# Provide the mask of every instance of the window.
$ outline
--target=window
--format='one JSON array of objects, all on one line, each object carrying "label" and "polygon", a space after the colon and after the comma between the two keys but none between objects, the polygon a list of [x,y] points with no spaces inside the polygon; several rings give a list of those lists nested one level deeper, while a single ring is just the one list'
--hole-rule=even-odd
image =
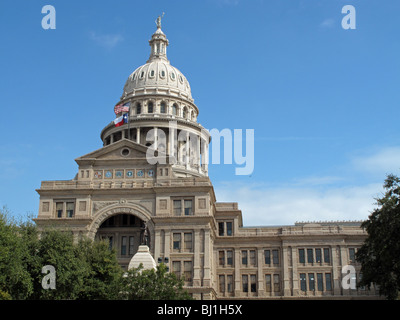
[{"label": "window", "polygon": [[[233,234],[233,222],[229,221],[227,222],[218,222],[218,232],[219,236],[232,236]],[[226,229],[226,233],[225,235],[225,231]]]},{"label": "window", "polygon": [[175,104],[173,104],[172,109],[172,115],[176,116],[177,114],[177,105]]},{"label": "window", "polygon": [[254,274],[255,275],[250,275],[250,286],[251,292],[257,292],[257,286],[256,279],[256,275]]},{"label": "window", "polygon": [[273,275],[274,283],[274,292],[279,292],[280,290],[280,279],[279,274],[275,274]]},{"label": "window", "polygon": [[324,253],[324,262],[326,263],[330,263],[330,252],[329,248],[325,248],[323,249]]},{"label": "window", "polygon": [[350,262],[354,263],[355,261],[355,248],[349,248],[349,258]]},{"label": "window", "polygon": [[144,71],[142,71],[141,74],[140,78],[143,78],[144,76]]},{"label": "window", "polygon": [[223,236],[224,234],[224,222],[219,222],[218,224],[219,236]]},{"label": "window", "polygon": [[166,113],[166,106],[165,102],[161,102],[160,107],[160,113]]},{"label": "window", "polygon": [[232,236],[232,222],[226,222],[227,237],[228,236]]},{"label": "window", "polygon": [[264,254],[265,264],[270,265],[271,263],[270,250],[264,250]]},{"label": "window", "polygon": [[187,215],[191,215],[193,214],[192,207],[192,200],[184,200],[184,213],[187,217]]},{"label": "window", "polygon": [[184,261],[184,281],[188,282],[192,282],[192,261]]},{"label": "window", "polygon": [[233,275],[227,275],[227,291],[228,293],[232,293],[233,291]]},{"label": "window", "polygon": [[56,213],[58,218],[61,218],[63,214],[63,202],[57,202],[56,205]]},{"label": "window", "polygon": [[121,255],[126,255],[127,239],[127,237],[126,236],[122,236],[121,239]]},{"label": "window", "polygon": [[154,103],[150,102],[148,104],[148,113],[153,113],[153,104]]},{"label": "window", "polygon": [[253,266],[257,265],[256,264],[256,251],[254,250],[250,250],[250,264]]},{"label": "window", "polygon": [[315,289],[315,282],[314,275],[313,273],[309,273],[308,275],[309,281],[309,289],[310,291],[314,291]]},{"label": "window", "polygon": [[163,69],[161,72],[161,77],[165,77],[165,71]]},{"label": "window", "polygon": [[227,265],[229,266],[233,266],[233,251],[231,250],[227,250],[226,255],[227,253]]},{"label": "window", "polygon": [[173,273],[175,274],[178,279],[180,279],[181,275],[181,262],[179,261],[173,261],[172,264]]},{"label": "window", "polygon": [[186,118],[187,114],[187,109],[188,108],[184,107],[182,113],[182,117],[185,118]]},{"label": "window", "polygon": [[331,275],[330,273],[326,273],[325,276],[325,286],[327,291],[328,291],[332,290]]},{"label": "window", "polygon": [[279,265],[279,251],[277,250],[272,250],[273,258],[273,263],[275,266]]},{"label": "window", "polygon": [[177,250],[179,251],[181,247],[181,234],[179,233],[173,233],[173,250]]},{"label": "window", "polygon": [[136,114],[141,114],[141,105],[139,102],[136,106]]},{"label": "window", "polygon": [[223,293],[224,291],[225,293],[225,277],[224,275],[220,275],[219,278],[219,291]]},{"label": "window", "polygon": [[307,262],[309,263],[313,263],[313,249],[307,249]]},{"label": "window", "polygon": [[190,250],[188,251],[192,250],[192,233],[184,233],[184,249],[186,250]]},{"label": "window", "polygon": [[173,203],[174,215],[180,216],[181,214],[181,200],[174,200]]},{"label": "window", "polygon": [[299,249],[299,263],[305,263],[305,250],[303,249]]},{"label": "window", "polygon": [[307,291],[306,282],[306,274],[304,273],[300,273],[300,287],[302,291]]},{"label": "window", "polygon": [[225,251],[219,251],[219,264],[220,266],[224,266],[225,264]]},{"label": "window", "polygon": [[316,261],[317,263],[321,263],[322,261],[321,249],[317,248],[316,250],[315,248]]},{"label": "window", "polygon": [[133,255],[134,253],[134,238],[135,237],[131,236],[129,238],[129,255]]},{"label": "window", "polygon": [[247,251],[248,250],[242,250],[242,263],[243,265],[247,265],[248,264]]},{"label": "window", "polygon": [[150,75],[152,77],[154,77],[154,70],[151,70]]},{"label": "window", "polygon": [[242,288],[243,292],[248,292],[248,275],[242,275]]},{"label": "window", "polygon": [[271,280],[271,274],[267,274],[265,276],[265,280],[266,286],[265,288],[266,292],[270,292],[272,291]]},{"label": "window", "polygon": [[321,273],[317,273],[317,287],[318,291],[323,291],[323,274]]}]

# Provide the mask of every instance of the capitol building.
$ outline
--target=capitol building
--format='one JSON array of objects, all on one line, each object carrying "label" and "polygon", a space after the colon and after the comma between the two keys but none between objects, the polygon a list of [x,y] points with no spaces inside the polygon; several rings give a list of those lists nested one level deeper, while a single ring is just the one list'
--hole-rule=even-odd
[{"label": "capitol building", "polygon": [[101,130],[102,147],[75,159],[78,166],[77,175],[71,180],[43,181],[37,191],[40,195],[39,212],[35,221],[40,230],[50,226],[72,231],[76,239],[86,236],[92,239],[107,239],[110,247],[116,250],[119,263],[125,269],[143,241],[143,236],[156,263],[165,263],[169,269],[184,281],[184,287],[196,299],[378,299],[378,288],[348,288],[342,285],[342,268],[351,264],[356,272],[350,276],[359,280],[361,267],[355,260],[355,255],[367,235],[358,222],[305,222],[292,225],[248,227],[243,226],[240,204],[233,202],[219,202],[208,174],[208,153],[211,136],[197,120],[201,107],[194,103],[189,82],[185,75],[170,63],[167,57],[168,40],[162,29],[159,17],[156,30],[149,41],[150,55],[147,61],[130,74],[114,109],[116,120],[109,123]]}]

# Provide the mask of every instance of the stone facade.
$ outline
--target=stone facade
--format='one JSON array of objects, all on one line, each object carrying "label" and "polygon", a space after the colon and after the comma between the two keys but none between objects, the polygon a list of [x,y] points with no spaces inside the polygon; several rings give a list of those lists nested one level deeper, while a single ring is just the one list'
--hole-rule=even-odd
[{"label": "stone facade", "polygon": [[[341,284],[343,266],[354,265],[358,278],[360,266],[354,261],[354,255],[367,235],[357,222],[335,222],[297,223],[291,226],[267,227],[243,227],[242,216],[237,203],[217,203],[212,183],[207,174],[208,145],[211,137],[197,121],[198,109],[192,98],[188,81],[177,69],[172,67],[166,57],[167,40],[159,25],[150,42],[151,54],[146,64],[136,69],[129,77],[118,105],[129,105],[129,123],[118,127],[112,122],[101,131],[103,147],[75,160],[79,167],[75,179],[62,181],[43,181],[38,192],[40,196],[39,214],[35,220],[40,229],[50,226],[71,230],[76,238],[87,236],[93,239],[106,239],[116,251],[122,268],[127,268],[132,256],[137,252],[143,236],[143,227],[147,226],[148,237],[147,243],[156,262],[168,264],[169,270],[184,279],[185,286],[195,299],[237,299],[360,298],[377,298],[377,289],[344,289]],[[169,161],[150,161],[162,156]]]}]

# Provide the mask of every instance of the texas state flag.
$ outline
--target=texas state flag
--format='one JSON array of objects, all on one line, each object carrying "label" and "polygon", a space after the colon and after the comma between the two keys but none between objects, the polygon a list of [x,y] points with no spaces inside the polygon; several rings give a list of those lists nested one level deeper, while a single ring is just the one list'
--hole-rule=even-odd
[{"label": "texas state flag", "polygon": [[115,127],[117,127],[121,126],[126,123],[128,123],[129,119],[129,115],[130,114],[126,113],[125,114],[119,117],[114,120]]}]

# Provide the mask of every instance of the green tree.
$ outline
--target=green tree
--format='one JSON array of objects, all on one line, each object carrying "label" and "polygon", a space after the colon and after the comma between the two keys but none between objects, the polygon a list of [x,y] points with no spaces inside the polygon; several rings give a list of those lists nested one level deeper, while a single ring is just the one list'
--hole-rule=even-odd
[{"label": "green tree", "polygon": [[15,299],[26,299],[33,293],[33,280],[27,268],[27,258],[28,250],[25,241],[25,237],[21,232],[16,222],[11,219],[9,210],[4,206],[0,211],[0,293],[0,299],[6,299],[10,298]]},{"label": "green tree", "polygon": [[134,268],[130,270],[124,275],[121,296],[123,299],[134,300],[187,300],[192,299],[185,289],[183,289],[183,280],[177,278],[174,273],[168,273],[167,268],[164,264],[160,264],[156,270],[152,269],[144,270],[142,264],[138,268]]},{"label": "green tree", "polygon": [[362,278],[358,285],[370,287],[372,282],[379,286],[380,294],[385,296],[389,299],[394,299],[398,298],[400,286],[400,178],[394,175],[388,175],[385,181],[384,186],[385,192],[383,197],[376,199],[378,207],[373,211],[368,220],[364,221],[361,226],[367,231],[368,236],[356,255],[357,261],[361,263],[361,268]]}]

